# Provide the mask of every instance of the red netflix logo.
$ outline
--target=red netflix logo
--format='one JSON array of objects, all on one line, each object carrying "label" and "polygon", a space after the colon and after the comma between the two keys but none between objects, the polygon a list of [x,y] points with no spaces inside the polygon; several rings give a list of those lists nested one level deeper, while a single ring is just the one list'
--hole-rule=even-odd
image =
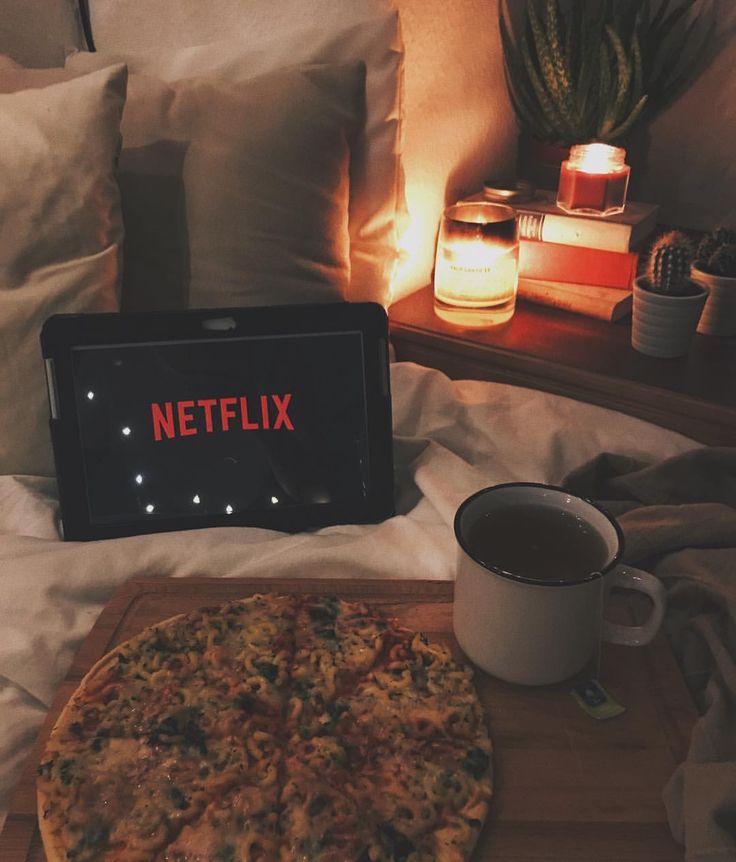
[{"label": "red netflix logo", "polygon": [[156,441],[213,432],[217,429],[226,432],[233,430],[295,430],[288,413],[288,409],[292,396],[290,392],[283,395],[263,395],[249,400],[248,396],[187,400],[174,402],[154,403],[150,404],[154,438]]}]

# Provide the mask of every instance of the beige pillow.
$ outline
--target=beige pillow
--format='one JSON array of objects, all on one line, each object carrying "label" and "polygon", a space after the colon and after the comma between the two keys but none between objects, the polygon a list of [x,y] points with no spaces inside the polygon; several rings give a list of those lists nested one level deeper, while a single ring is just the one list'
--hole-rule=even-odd
[{"label": "beige pillow", "polygon": [[[45,319],[55,313],[116,310],[122,225],[114,163],[119,144],[119,125],[125,98],[127,71],[120,65],[66,82],[0,95],[0,214],[0,465],[0,473],[54,475],[48,423],[48,405],[39,333]],[[0,65],[0,91],[3,87],[4,66]],[[13,86],[23,86],[20,77]]]},{"label": "beige pillow", "polygon": [[0,7],[0,53],[9,55],[22,64],[45,67],[51,67],[63,64],[65,55],[72,48],[79,48],[85,44],[80,19],[78,0],[2,0]]},{"label": "beige pillow", "polygon": [[[350,144],[363,122],[364,65],[357,63],[342,65],[296,65],[234,84],[201,76],[166,80],[145,72],[131,74],[122,126],[124,146],[120,162],[120,181],[126,230],[123,310],[138,310],[256,305],[340,300],[345,296],[350,278],[348,219]],[[68,59],[67,71],[79,72],[109,61],[101,54],[78,54]]]},{"label": "beige pillow", "polygon": [[[107,54],[73,54],[67,61],[67,67],[88,71],[101,63],[126,62],[132,75],[144,74],[174,85],[197,77],[241,86],[250,80],[294,64],[342,64],[364,61],[366,66],[365,101],[366,127],[351,149],[349,220],[351,283],[345,298],[388,303],[389,285],[397,257],[397,239],[404,210],[400,146],[401,91],[403,56],[397,12],[376,14],[375,3],[358,0],[321,0],[317,6],[293,0],[235,0],[231,9],[246,26],[239,26],[234,20],[224,28],[213,9],[212,28],[198,26],[207,4],[175,1],[162,4],[133,0],[125,4],[93,4],[93,28]],[[123,130],[128,143],[132,132],[146,132],[132,120],[132,104],[138,101],[131,87]],[[200,44],[224,32],[234,34],[229,40],[159,51],[158,44],[193,44],[185,36]],[[294,115],[310,123],[309,104],[301,105],[295,98],[290,107]],[[154,23],[142,31],[133,23],[142,18]],[[224,251],[224,242],[212,236],[212,243]],[[274,121],[274,142],[281,135]],[[239,213],[232,214],[234,233]],[[247,290],[243,292],[243,304],[250,301]],[[156,25],[165,19],[169,23],[163,28]],[[228,19],[226,11],[216,2],[216,6]],[[126,53],[114,53],[118,44]],[[108,15],[109,29],[102,21]]]}]

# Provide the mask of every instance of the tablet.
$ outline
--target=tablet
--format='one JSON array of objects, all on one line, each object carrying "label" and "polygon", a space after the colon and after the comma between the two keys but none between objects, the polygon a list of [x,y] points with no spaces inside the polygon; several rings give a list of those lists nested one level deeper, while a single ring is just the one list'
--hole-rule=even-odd
[{"label": "tablet", "polygon": [[64,535],[67,540],[88,540],[154,532],[231,525],[261,526],[291,532],[333,524],[376,522],[393,514],[393,471],[387,323],[385,309],[374,303],[334,303],[315,305],[138,314],[55,315],[47,320],[40,335],[49,392],[51,434],[57,471]]}]

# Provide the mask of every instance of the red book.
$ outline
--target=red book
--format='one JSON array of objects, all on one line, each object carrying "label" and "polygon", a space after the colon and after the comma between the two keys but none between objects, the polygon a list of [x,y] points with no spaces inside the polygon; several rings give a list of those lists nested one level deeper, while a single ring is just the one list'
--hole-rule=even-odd
[{"label": "red book", "polygon": [[531,240],[521,238],[519,248],[519,278],[593,285],[630,290],[637,273],[638,254],[633,252],[619,252]]}]

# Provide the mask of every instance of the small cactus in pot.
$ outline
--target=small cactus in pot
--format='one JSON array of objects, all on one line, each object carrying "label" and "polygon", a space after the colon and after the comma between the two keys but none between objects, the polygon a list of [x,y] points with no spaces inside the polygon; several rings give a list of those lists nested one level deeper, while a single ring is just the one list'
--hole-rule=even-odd
[{"label": "small cactus in pot", "polygon": [[695,264],[700,271],[713,275],[736,278],[736,230],[723,227],[718,227],[702,238],[698,246]]},{"label": "small cactus in pot", "polygon": [[656,293],[674,296],[682,296],[692,292],[692,283],[690,279],[690,271],[695,255],[694,245],[685,235],[678,231],[671,231],[659,237],[652,245],[646,267],[646,276],[649,289]]},{"label": "small cactus in pot", "polygon": [[736,278],[736,242],[720,246],[712,255],[709,261],[709,268],[712,274],[723,277]]},{"label": "small cactus in pot", "polygon": [[688,351],[708,294],[707,289],[693,280],[690,275],[692,265],[695,255],[695,247],[689,238],[679,231],[671,231],[659,237],[652,245],[646,265],[646,273],[635,280],[633,299],[632,346],[641,353],[662,358],[672,358],[685,355]]},{"label": "small cactus in pot", "polygon": [[736,230],[724,227],[717,227],[702,238],[698,246],[696,257],[691,273],[694,280],[707,286],[709,290],[709,296],[698,327],[698,332],[709,335],[736,336]]}]

